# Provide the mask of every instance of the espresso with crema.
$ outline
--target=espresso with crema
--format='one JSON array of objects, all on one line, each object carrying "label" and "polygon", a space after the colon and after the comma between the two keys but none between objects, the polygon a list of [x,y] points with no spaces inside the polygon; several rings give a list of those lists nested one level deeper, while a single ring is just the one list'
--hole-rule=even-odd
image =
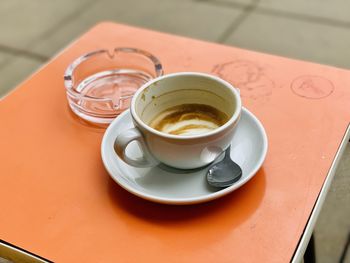
[{"label": "espresso with crema", "polygon": [[200,134],[207,133],[218,128],[226,123],[230,118],[223,112],[211,106],[202,104],[182,104],[167,109],[160,113],[153,119],[149,125],[153,128],[161,132],[174,135],[183,135],[187,136]]}]

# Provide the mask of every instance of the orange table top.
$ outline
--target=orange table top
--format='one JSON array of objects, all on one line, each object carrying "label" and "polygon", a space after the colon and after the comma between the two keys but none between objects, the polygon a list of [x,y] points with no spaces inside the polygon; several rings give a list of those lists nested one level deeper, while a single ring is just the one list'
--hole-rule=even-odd
[{"label": "orange table top", "polygon": [[[112,23],[102,23],[93,28],[27,80],[0,102],[1,127],[0,132],[0,238],[48,259],[59,262],[282,262],[290,261],[309,217],[350,119],[350,73],[346,70],[273,56]],[[259,118],[265,127],[269,140],[269,149],[266,160],[257,175],[243,187],[223,198],[204,204],[188,206],[171,206],[152,203],[131,195],[112,181],[104,168],[100,156],[100,147],[103,131],[80,123],[68,109],[63,81],[63,72],[71,61],[85,52],[101,48],[113,48],[119,46],[129,46],[148,50],[161,60],[166,73],[181,71],[196,71],[213,73],[229,81],[241,90],[243,104]]]}]

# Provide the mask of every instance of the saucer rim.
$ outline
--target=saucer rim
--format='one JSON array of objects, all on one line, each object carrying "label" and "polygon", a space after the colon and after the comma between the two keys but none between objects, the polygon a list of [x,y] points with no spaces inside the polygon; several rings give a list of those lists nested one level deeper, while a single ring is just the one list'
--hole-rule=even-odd
[{"label": "saucer rim", "polygon": [[[210,201],[219,198],[228,194],[234,191],[239,188],[245,184],[255,176],[258,171],[261,167],[266,158],[267,153],[268,149],[268,140],[265,129],[259,119],[252,113],[244,107],[242,107],[242,114],[247,114],[257,125],[261,134],[263,138],[263,146],[262,153],[253,170],[248,176],[243,179],[238,181],[231,186],[213,193],[212,193],[198,197],[182,198],[172,198],[158,197],[154,195],[146,193],[134,188],[129,184],[125,184],[123,180],[118,179],[119,176],[114,175],[111,168],[108,164],[107,157],[107,138],[109,134],[113,132],[113,127],[129,113],[131,118],[131,115],[129,109],[120,114],[108,127],[104,133],[101,145],[101,155],[103,164],[109,175],[117,184],[127,191],[143,199],[158,203],[166,204],[179,205],[183,205],[196,204]],[[125,174],[119,167],[118,167],[118,173]],[[118,160],[120,158],[117,156]]]}]

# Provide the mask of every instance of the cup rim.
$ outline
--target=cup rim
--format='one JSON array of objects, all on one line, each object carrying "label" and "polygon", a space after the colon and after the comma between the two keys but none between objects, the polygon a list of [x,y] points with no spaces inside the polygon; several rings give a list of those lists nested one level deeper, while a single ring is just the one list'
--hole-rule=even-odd
[{"label": "cup rim", "polygon": [[[146,83],[137,90],[132,99],[130,109],[131,114],[135,121],[143,128],[151,133],[155,134],[158,136],[169,139],[176,139],[187,140],[204,138],[212,136],[217,134],[229,127],[238,120],[241,114],[242,108],[242,103],[240,95],[238,89],[228,82],[214,75],[209,74],[200,72],[177,72],[168,74],[155,78],[150,81]],[[140,119],[135,110],[137,97],[148,87],[154,83],[160,80],[171,77],[175,77],[177,76],[198,76],[208,78],[220,82],[223,86],[227,88],[234,93],[236,100],[237,108],[234,113],[227,122],[223,125],[209,132],[195,135],[176,135],[164,133],[157,130],[149,126]]]}]

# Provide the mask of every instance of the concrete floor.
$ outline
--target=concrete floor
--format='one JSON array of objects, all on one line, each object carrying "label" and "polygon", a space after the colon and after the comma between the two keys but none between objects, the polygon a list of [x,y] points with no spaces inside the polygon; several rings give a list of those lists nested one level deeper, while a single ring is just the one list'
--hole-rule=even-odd
[{"label": "concrete floor", "polygon": [[[295,0],[291,1],[281,0],[137,0],[73,0],[48,1],[44,0],[0,0],[0,96],[4,95],[69,43],[99,21],[109,20],[220,43],[273,54],[331,65],[350,69],[350,1],[344,0]],[[338,262],[350,227],[350,148],[349,145],[340,166],[315,230],[317,256],[318,262]],[[345,262],[350,262],[350,250]]]}]

